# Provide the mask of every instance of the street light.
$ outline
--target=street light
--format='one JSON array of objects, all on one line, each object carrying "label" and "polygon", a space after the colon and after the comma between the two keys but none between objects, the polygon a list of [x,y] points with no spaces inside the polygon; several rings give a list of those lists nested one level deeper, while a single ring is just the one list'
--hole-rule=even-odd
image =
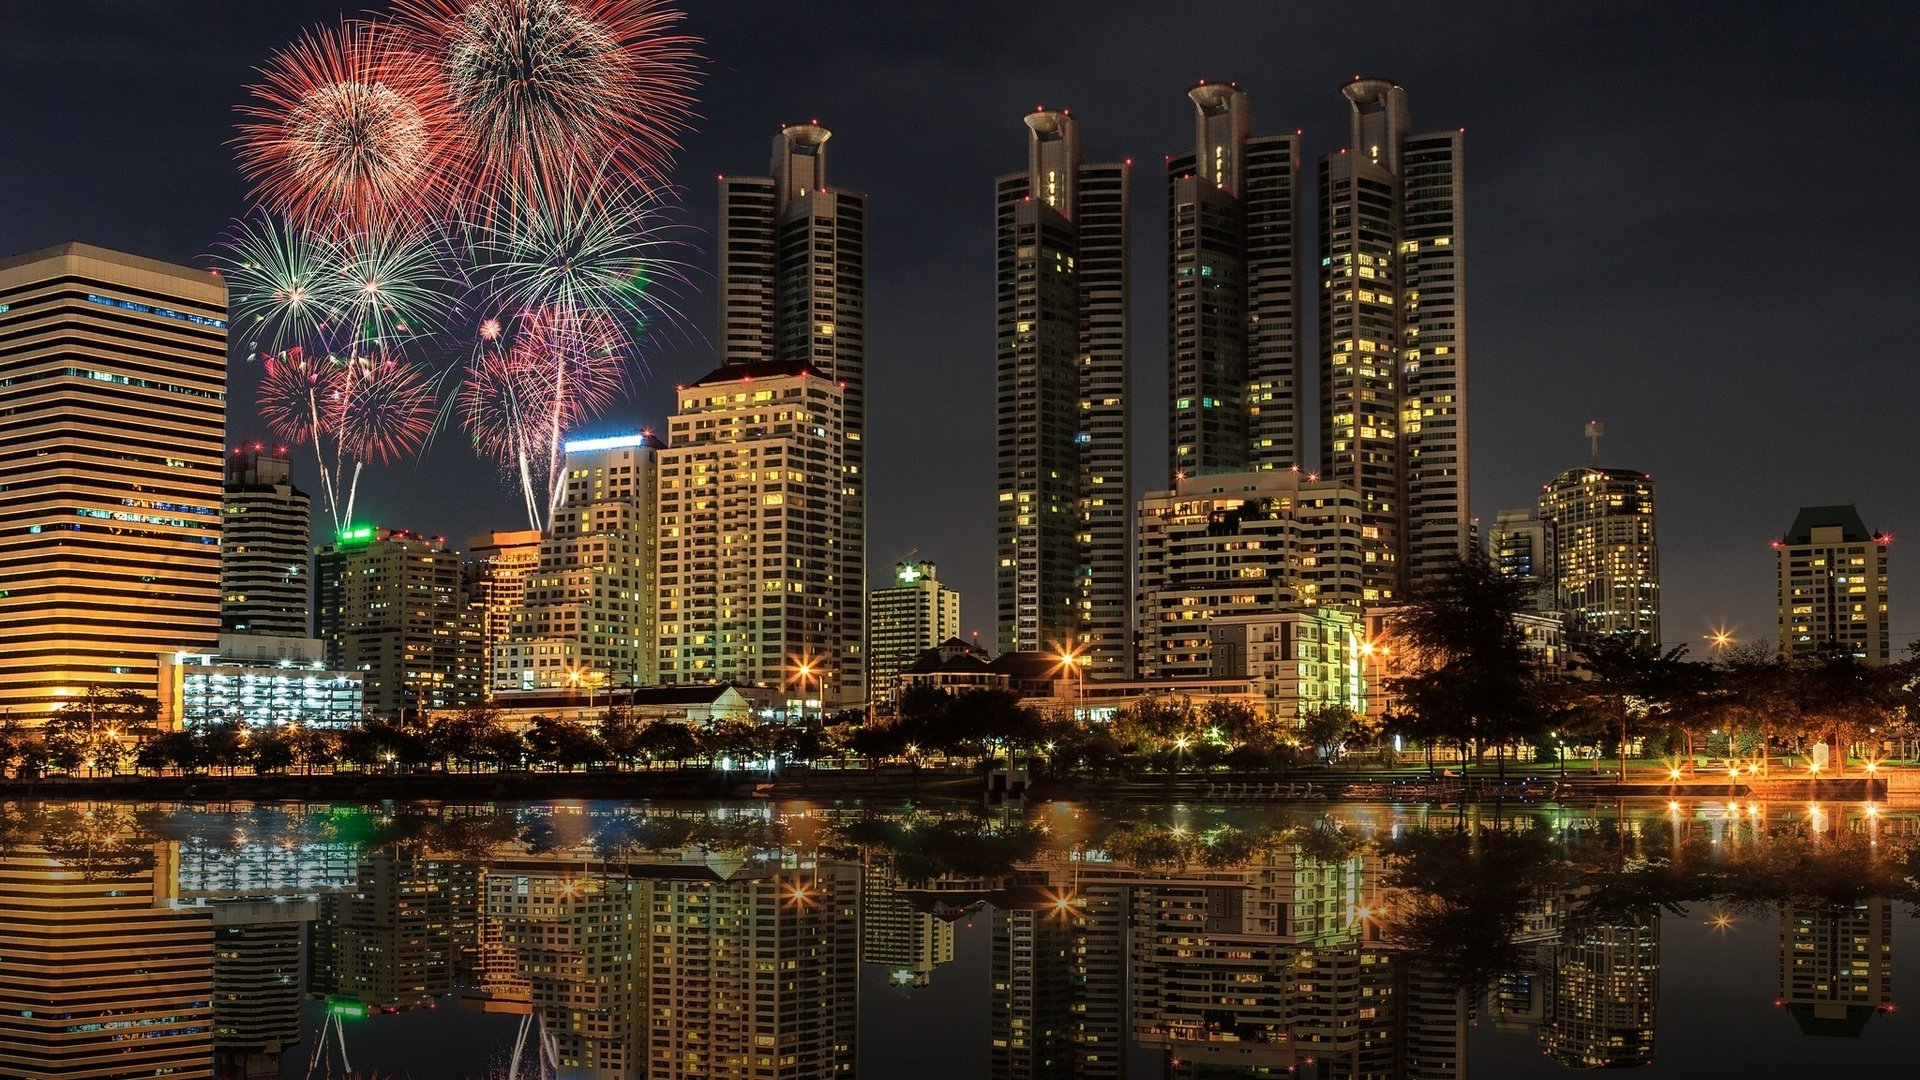
[{"label": "street light", "polygon": [[824,708],[824,666],[816,657],[804,656],[794,662],[792,681],[797,681],[800,685],[801,694],[800,709],[800,718],[804,722],[806,718],[805,710],[809,680],[818,685],[822,697],[819,707],[822,716]]},{"label": "street light", "polygon": [[1058,663],[1056,670],[1068,673],[1075,679],[1074,719],[1078,722],[1083,711],[1084,685],[1084,666],[1087,660],[1080,651],[1064,644],[1056,646]]}]

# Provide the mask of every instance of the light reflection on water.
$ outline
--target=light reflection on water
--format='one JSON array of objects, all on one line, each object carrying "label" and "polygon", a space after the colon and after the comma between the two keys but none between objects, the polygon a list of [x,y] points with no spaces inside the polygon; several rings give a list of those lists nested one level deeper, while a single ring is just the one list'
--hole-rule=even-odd
[{"label": "light reflection on water", "polygon": [[758,802],[729,804],[345,805],[6,804],[0,807],[0,1078],[96,1067],[100,1075],[343,1076],[342,1050],[361,1075],[499,1076],[524,1029],[521,1074],[599,1077],[1524,1077],[1631,1065],[1669,1076],[1786,1075],[1813,1068],[1879,1075],[1919,1046],[1896,1007],[1894,974],[1910,965],[1920,862],[1920,809],[1847,804],[1685,802],[1590,806],[1044,804],[1021,811]]}]

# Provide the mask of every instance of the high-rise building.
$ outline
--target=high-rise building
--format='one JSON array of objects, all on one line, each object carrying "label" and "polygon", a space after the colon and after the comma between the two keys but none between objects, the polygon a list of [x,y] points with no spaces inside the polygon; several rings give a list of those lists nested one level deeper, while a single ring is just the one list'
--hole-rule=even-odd
[{"label": "high-rise building", "polygon": [[1804,1035],[1857,1036],[1876,1012],[1893,1009],[1893,904],[1885,896],[1824,904],[1818,901],[1784,903],[1780,913],[1779,997]]},{"label": "high-rise building", "polygon": [[491,697],[493,675],[508,633],[525,594],[527,575],[538,567],[542,534],[540,530],[507,530],[479,534],[469,539],[466,558],[462,565],[463,584],[466,600],[481,632],[481,670],[485,675],[485,696]]},{"label": "high-rise building", "polygon": [[513,612],[505,641],[498,649],[491,677],[493,690],[530,690],[580,686],[653,685],[658,679],[658,648],[655,626],[654,490],[656,454],[664,445],[649,432],[627,436],[574,440],[565,445],[565,489],[537,553],[537,567],[521,580],[522,600]]},{"label": "high-rise building", "polygon": [[996,180],[996,358],[997,404],[996,602],[1000,651],[1082,651],[1094,678],[1126,678],[1131,674],[1130,593],[1131,517],[1128,224],[1130,163],[1083,164],[1078,122],[1063,110],[1038,110],[1027,116],[1028,168]]},{"label": "high-rise building", "polygon": [[161,1075],[178,1080],[212,1080],[214,927],[206,909],[176,906],[176,847],[163,843],[128,860],[110,857],[96,865],[32,847],[14,846],[0,853],[0,1032],[0,1075],[64,1080]]},{"label": "high-rise building", "polygon": [[305,998],[305,925],[315,919],[318,910],[313,900],[290,901],[283,898],[222,900],[209,905],[213,923],[214,954],[212,963],[214,1046],[217,1075],[224,1080],[278,1080],[281,1053],[301,1040],[300,1010]]},{"label": "high-rise building", "polygon": [[368,525],[347,528],[317,554],[317,629],[326,646],[330,669],[365,672],[364,704],[370,714],[391,717],[407,712],[459,707],[480,700],[480,633],[463,598],[459,555],[446,547],[443,538]]},{"label": "high-rise building", "polygon": [[257,446],[236,448],[227,459],[220,545],[222,604],[221,620],[224,633],[254,633],[302,637],[310,632],[310,497],[291,482],[291,463],[283,452],[269,453]]},{"label": "high-rise building", "polygon": [[351,997],[371,1006],[413,1005],[426,998],[450,994],[461,972],[463,949],[476,945],[480,902],[478,869],[472,863],[425,858],[386,849],[361,853],[354,888],[322,895],[309,943],[313,992]]},{"label": "high-rise building", "polygon": [[935,969],[955,960],[955,928],[953,922],[916,908],[900,891],[892,862],[874,859],[861,865],[861,961],[884,966],[888,969],[888,984],[896,988],[929,986]]},{"label": "high-rise building", "polygon": [[1658,911],[1646,910],[1571,929],[1567,938],[1553,948],[1546,1016],[1538,1036],[1543,1053],[1569,1068],[1620,1068],[1650,1064],[1654,1056],[1659,983],[1660,919]]},{"label": "high-rise building", "polygon": [[1779,640],[1782,654],[1791,657],[1814,657],[1829,651],[1845,652],[1872,666],[1885,666],[1890,660],[1888,589],[1888,552],[1892,537],[1867,529],[1854,505],[1802,507],[1786,535],[1773,543],[1777,559]]},{"label": "high-rise building", "polygon": [[722,861],[716,854],[708,863],[690,862],[661,870],[650,888],[648,973],[649,1059],[644,1076],[661,1080],[701,1080],[717,1076],[772,1077],[781,1080],[828,1080],[855,1076],[858,1025],[859,869],[849,863],[829,862],[801,867]]},{"label": "high-rise building", "polygon": [[723,367],[752,369],[765,363],[806,364],[841,388],[837,534],[828,553],[838,562],[828,585],[833,591],[830,606],[849,634],[833,664],[842,701],[864,702],[866,533],[866,194],[827,185],[827,144],[832,132],[816,123],[785,125],[774,138],[770,177],[721,177],[719,216],[720,351]]},{"label": "high-rise building", "polygon": [[646,1053],[646,1018],[649,911],[649,882],[602,873],[600,867],[543,865],[532,860],[490,865],[485,881],[485,924],[498,928],[500,943],[511,955],[564,1075],[591,1080],[623,1080],[643,1074]]},{"label": "high-rise building", "polygon": [[958,592],[938,580],[936,564],[926,561],[913,562],[903,561],[895,565],[894,584],[871,592],[869,614],[870,638],[868,650],[870,695],[877,706],[890,706],[896,699],[895,677],[926,650],[960,634],[960,600]]},{"label": "high-rise building", "polygon": [[1538,502],[1539,518],[1550,527],[1554,556],[1554,587],[1558,609],[1567,613],[1574,629],[1592,634],[1630,636],[1651,648],[1660,645],[1658,555],[1653,481],[1649,475],[1634,470],[1589,468],[1567,469],[1544,488]]},{"label": "high-rise building", "polygon": [[664,684],[726,682],[780,688],[842,707],[865,701],[861,610],[865,597],[854,593],[851,609],[841,581],[849,566],[842,553],[853,541],[843,531],[843,388],[805,361],[724,365],[678,392],[679,410],[670,425],[669,447],[658,452],[659,676]]},{"label": "high-rise building", "polygon": [[1527,601],[1536,610],[1553,610],[1556,602],[1553,583],[1555,578],[1553,536],[1551,528],[1533,508],[1499,510],[1488,536],[1488,555],[1499,574],[1526,584],[1532,590]]},{"label": "high-rise building", "polygon": [[1071,1080],[1074,1076],[1074,937],[1071,912],[1046,901],[1039,907],[995,907],[991,914],[993,954],[991,964],[991,1055],[988,1075],[993,1080]]},{"label": "high-rise building", "polygon": [[1194,106],[1195,150],[1167,158],[1169,222],[1169,467],[1175,479],[1216,472],[1286,469],[1302,465],[1301,278],[1298,265],[1300,188],[1300,134],[1253,136],[1247,95],[1232,84],[1203,82],[1187,92]]},{"label": "high-rise building", "polygon": [[1353,488],[1336,481],[1307,479],[1293,470],[1194,475],[1178,481],[1173,490],[1146,493],[1138,509],[1137,649],[1140,678],[1204,678],[1210,671],[1208,622],[1217,617],[1269,612],[1282,607],[1357,606],[1361,599],[1364,567],[1360,502]]},{"label": "high-rise building", "polygon": [[1319,160],[1320,252],[1321,471],[1361,492],[1368,541],[1367,602],[1391,601],[1399,590],[1429,580],[1471,551],[1472,529],[1468,514],[1466,254],[1463,173],[1463,131],[1412,135],[1405,90],[1387,79],[1357,78],[1341,89],[1350,106],[1350,145]]},{"label": "high-rise building", "polygon": [[160,656],[182,648],[213,649],[221,624],[221,486],[225,442],[226,292],[221,280],[205,272],[80,244],[66,244],[0,260],[0,413],[7,417],[0,445],[0,543],[0,711],[34,723],[91,687],[151,694]]}]

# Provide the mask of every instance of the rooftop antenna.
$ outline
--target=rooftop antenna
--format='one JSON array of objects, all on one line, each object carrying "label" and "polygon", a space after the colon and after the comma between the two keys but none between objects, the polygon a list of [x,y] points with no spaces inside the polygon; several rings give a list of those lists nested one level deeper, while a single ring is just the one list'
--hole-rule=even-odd
[{"label": "rooftop antenna", "polygon": [[1590,420],[1585,424],[1585,435],[1590,440],[1591,448],[1590,466],[1597,471],[1599,467],[1599,442],[1604,433],[1604,426],[1600,421]]}]

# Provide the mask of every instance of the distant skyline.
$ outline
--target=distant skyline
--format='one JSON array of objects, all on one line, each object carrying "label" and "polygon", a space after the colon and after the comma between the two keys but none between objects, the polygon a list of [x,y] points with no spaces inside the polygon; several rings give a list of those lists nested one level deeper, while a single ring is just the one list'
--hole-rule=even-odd
[{"label": "distant skyline", "polygon": [[[1042,25],[1023,4],[994,3],[895,7],[878,20],[867,5],[827,1],[772,19],[763,5],[688,2],[687,29],[707,40],[699,120],[676,174],[701,245],[683,334],[650,344],[649,373],[593,433],[666,427],[676,387],[713,368],[715,175],[765,172],[768,142],[781,123],[816,119],[833,132],[833,182],[870,194],[870,581],[914,547],[963,595],[963,628],[993,640],[993,178],[1024,165],[1024,115],[1038,105],[1068,107],[1081,122],[1089,160],[1136,160],[1133,339],[1135,486],[1154,487],[1165,472],[1165,198],[1157,162],[1192,145],[1188,87],[1200,79],[1240,83],[1260,132],[1302,129],[1306,163],[1345,140],[1344,82],[1362,72],[1406,86],[1416,130],[1465,127],[1471,271],[1472,509],[1485,531],[1498,509],[1529,506],[1554,474],[1587,461],[1584,421],[1604,421],[1601,465],[1649,471],[1658,485],[1664,637],[1706,658],[1705,633],[1723,625],[1743,641],[1775,639],[1772,549],[1801,506],[1854,502],[1870,528],[1891,532],[1894,655],[1920,634],[1920,567],[1901,541],[1916,518],[1910,467],[1920,443],[1906,416],[1920,391],[1911,335],[1920,280],[1911,251],[1920,221],[1903,192],[1920,170],[1920,116],[1903,106],[1920,68],[1920,13],[1907,4],[1655,4],[1228,3],[1201,14],[1152,2],[1067,4]],[[252,71],[304,28],[362,10],[335,2],[69,3],[0,7],[0,256],[72,239],[199,266],[229,222],[249,209],[228,141]],[[373,469],[360,494],[363,519],[466,539],[521,523],[514,494],[448,430],[417,465]],[[253,437],[251,371],[235,365],[231,434]]]}]

